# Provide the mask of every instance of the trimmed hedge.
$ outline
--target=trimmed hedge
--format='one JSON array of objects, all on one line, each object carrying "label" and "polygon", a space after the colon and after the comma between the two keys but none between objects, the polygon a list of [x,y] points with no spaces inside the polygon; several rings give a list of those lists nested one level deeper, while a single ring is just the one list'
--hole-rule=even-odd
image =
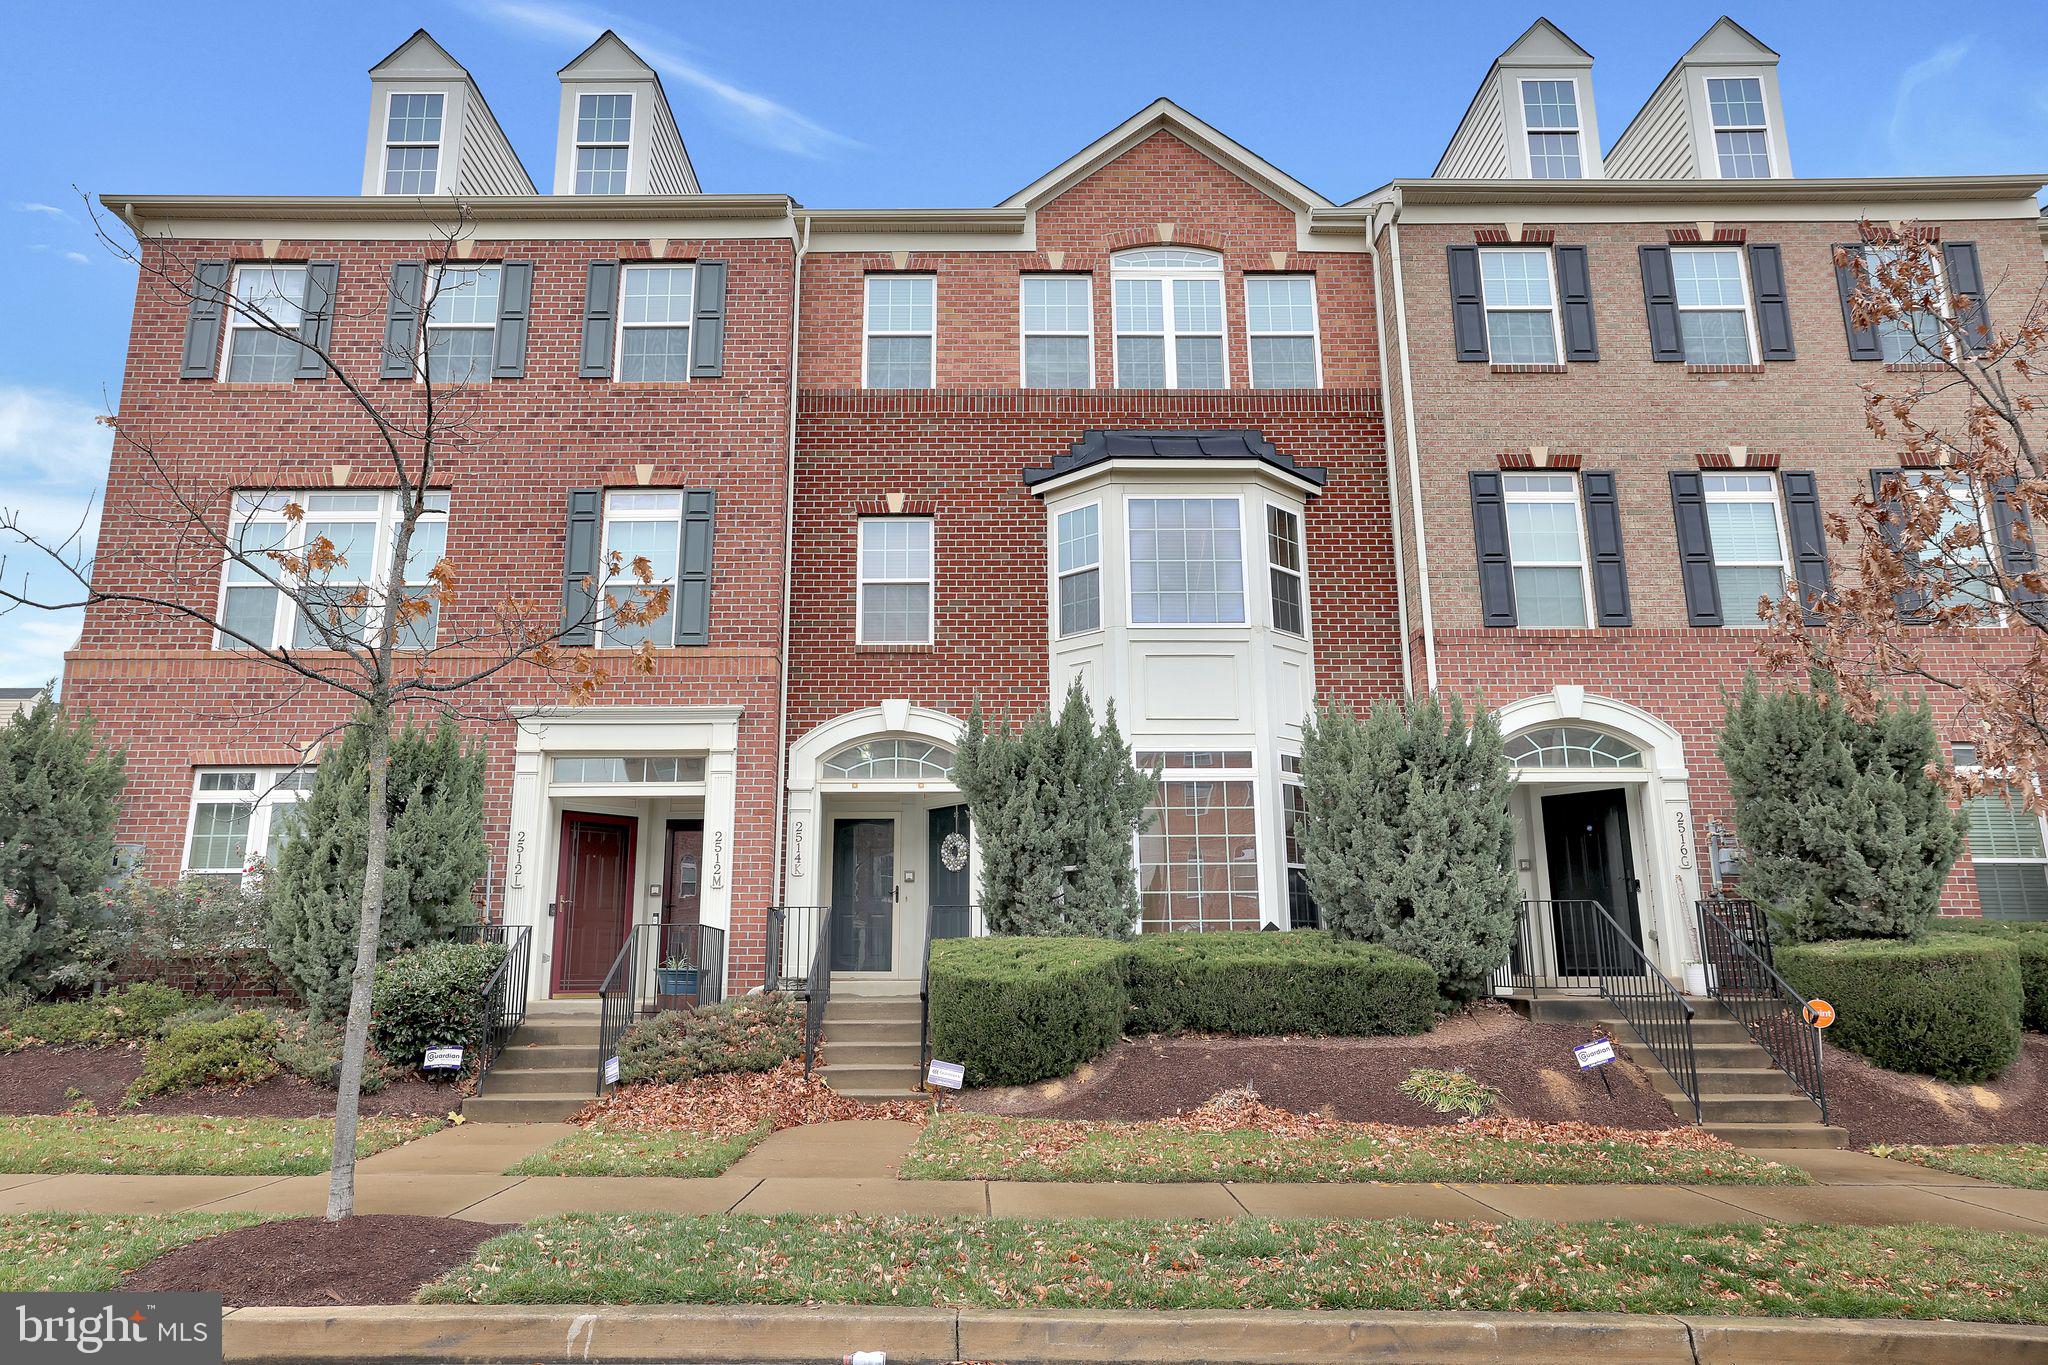
[{"label": "trimmed hedge", "polygon": [[804,1053],[806,1012],[802,1001],[779,995],[767,994],[742,997],[685,1011],[665,1011],[628,1029],[619,1043],[620,1081],[627,1083],[676,1083],[709,1074],[768,1071]]},{"label": "trimmed hedge", "polygon": [[948,940],[933,944],[930,981],[931,1055],[963,1064],[970,1086],[1023,1084],[1069,1074],[1127,1033],[1197,1031],[1244,1035],[1298,1034],[1359,1036],[1420,1033],[1432,1025],[1438,1004],[1437,978],[1426,963],[1380,946],[1336,940],[1324,932],[1228,932],[1151,935],[1124,942],[1086,938],[1000,938]]},{"label": "trimmed hedge", "polygon": [[1938,919],[1933,927],[1940,932],[1964,932],[1982,935],[2013,943],[2018,953],[2023,995],[2023,1027],[2034,1032],[2048,1032],[2048,923],[2008,921],[1956,916]]},{"label": "trimmed hedge", "polygon": [[1988,935],[1936,933],[1916,942],[1897,940],[1843,940],[1777,947],[1774,955],[1778,970],[1803,996],[1827,998],[1837,1012],[1827,1040],[1890,1070],[1928,1075],[1952,1082],[1978,1082],[1998,1075],[2019,1055],[2022,999],[2018,951],[2013,944]]},{"label": "trimmed hedge", "polygon": [[464,1048],[464,1067],[473,1064],[477,1050],[486,1042],[486,1027],[479,1017],[479,994],[504,959],[508,949],[495,943],[440,941],[423,946],[379,962],[373,982],[371,1032],[376,1048],[394,1064],[413,1069],[422,1068],[427,1048],[456,1045]]}]

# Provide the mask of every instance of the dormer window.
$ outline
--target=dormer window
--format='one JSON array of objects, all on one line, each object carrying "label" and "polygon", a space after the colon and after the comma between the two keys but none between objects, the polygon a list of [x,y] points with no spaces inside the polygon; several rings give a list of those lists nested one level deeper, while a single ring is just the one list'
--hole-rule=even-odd
[{"label": "dormer window", "polygon": [[575,193],[579,195],[626,194],[634,97],[629,93],[588,93],[579,95],[576,136]]},{"label": "dormer window", "polygon": [[437,92],[393,92],[390,97],[386,119],[384,192],[388,194],[429,195],[437,191],[443,125],[444,95]]},{"label": "dormer window", "polygon": [[1709,78],[1706,83],[1720,178],[1769,178],[1772,174],[1768,141],[1768,127],[1761,80],[1753,77],[1739,78]]},{"label": "dormer window", "polygon": [[1583,176],[1579,115],[1575,82],[1568,80],[1525,80],[1521,82],[1531,177],[1538,179],[1575,179]]},{"label": "dormer window", "polygon": [[1203,250],[1163,247],[1124,252],[1112,258],[1117,387],[1145,389],[1228,387],[1224,341],[1223,268],[1221,255]]}]

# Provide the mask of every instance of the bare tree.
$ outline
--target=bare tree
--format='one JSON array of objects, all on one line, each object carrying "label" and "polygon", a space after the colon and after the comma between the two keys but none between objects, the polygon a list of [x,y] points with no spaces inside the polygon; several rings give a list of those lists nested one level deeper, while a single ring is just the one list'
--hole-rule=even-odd
[{"label": "bare tree", "polygon": [[1824,518],[1832,567],[1830,591],[1804,603],[1790,597],[1767,608],[1774,634],[1765,652],[1776,665],[1812,667],[1831,679],[1852,710],[1867,717],[1885,695],[1907,687],[1951,698],[1985,777],[1963,779],[1965,790],[1995,781],[2038,810],[2048,806],[2048,647],[2048,583],[2036,553],[2035,529],[2048,524],[2048,450],[2039,403],[2048,320],[2044,277],[1983,281],[1974,251],[1945,252],[1938,233],[1910,223],[1892,227],[1864,223],[1864,247],[1837,249],[1836,267],[1850,287],[1845,308],[1852,333],[1887,362],[1860,388],[1867,430],[1896,451],[1899,473],[1877,475],[1845,511]]},{"label": "bare tree", "polygon": [[[438,350],[428,324],[430,309],[476,278],[461,269],[471,216],[459,200],[425,213],[420,239],[431,245],[419,273],[387,291],[415,324],[395,356],[390,338],[367,354],[351,354],[339,294],[309,272],[306,296],[287,298],[261,270],[235,274],[197,261],[185,243],[136,230],[127,241],[94,210],[100,240],[168,301],[219,313],[230,346],[238,329],[251,331],[249,351],[302,376],[329,380],[345,397],[346,437],[374,451],[378,469],[361,485],[395,497],[390,555],[336,542],[309,522],[299,492],[307,481],[284,475],[282,458],[316,453],[281,449],[279,467],[204,478],[188,472],[207,463],[177,435],[113,413],[103,419],[141,478],[120,489],[123,516],[151,528],[170,548],[163,556],[109,567],[78,532],[61,538],[36,534],[18,509],[0,509],[0,611],[98,609],[204,628],[220,647],[270,666],[288,685],[252,717],[325,692],[347,699],[353,714],[318,738],[357,726],[369,753],[367,855],[340,1073],[327,1218],[352,1214],[358,1113],[388,865],[390,738],[397,718],[426,711],[462,715],[465,692],[509,672],[548,679],[570,705],[588,701],[609,679],[593,653],[572,648],[601,626],[625,636],[666,616],[671,596],[646,559],[609,554],[570,601],[512,595],[464,616],[460,634],[442,629],[462,595],[462,566],[446,554],[415,563],[418,529],[446,505],[449,456],[486,457],[493,434],[480,416],[466,356]],[[263,592],[294,624],[280,633],[228,608],[222,573],[235,585]],[[644,638],[624,666],[650,674],[653,644]],[[318,456],[331,460],[337,432],[320,431]],[[383,329],[383,312],[355,319]]]}]

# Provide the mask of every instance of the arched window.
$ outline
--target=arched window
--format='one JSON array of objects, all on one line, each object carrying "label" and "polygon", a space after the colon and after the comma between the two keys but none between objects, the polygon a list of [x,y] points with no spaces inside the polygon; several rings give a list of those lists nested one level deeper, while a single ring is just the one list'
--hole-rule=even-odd
[{"label": "arched window", "polygon": [[1215,252],[1181,247],[1151,247],[1122,252],[1112,258],[1117,386],[1133,388],[1227,388],[1225,357],[1222,257]]},{"label": "arched window", "polygon": [[952,750],[928,741],[905,739],[879,739],[865,741],[842,748],[824,761],[822,771],[825,777],[850,780],[897,781],[949,780],[954,757]]},{"label": "arched window", "polygon": [[1645,765],[1640,750],[1628,741],[1588,727],[1572,725],[1549,725],[1527,731],[1506,740],[1504,750],[1512,766],[1518,769],[1613,769],[1640,768]]}]

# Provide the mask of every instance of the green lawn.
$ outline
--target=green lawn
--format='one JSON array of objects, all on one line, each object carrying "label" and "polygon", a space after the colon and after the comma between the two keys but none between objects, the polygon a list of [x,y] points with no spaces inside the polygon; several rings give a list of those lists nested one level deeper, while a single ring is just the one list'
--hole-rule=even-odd
[{"label": "green lawn", "polygon": [[587,1128],[521,1160],[505,1173],[511,1175],[705,1177],[719,1175],[770,1133],[768,1124],[746,1133],[724,1137],[677,1131],[630,1131]]},{"label": "green lawn", "polygon": [[1978,1178],[2004,1185],[2036,1189],[2048,1189],[2048,1144],[2024,1143],[1986,1143],[1947,1145],[1906,1145],[1878,1144],[1869,1149],[1874,1155],[1913,1163],[1929,1168]]},{"label": "green lawn", "polygon": [[1433,1182],[1727,1184],[1779,1185],[1811,1183],[1805,1172],[1721,1146],[1702,1147],[1689,1132],[1655,1140],[1544,1141],[1504,1136],[1468,1126],[1398,1129],[1347,1126],[1302,1136],[1273,1134],[1254,1129],[1201,1132],[1167,1124],[1003,1119],[980,1115],[946,1114],[931,1123],[902,1166],[903,1178],[1046,1181]]},{"label": "green lawn", "polygon": [[264,1221],[264,1215],[180,1213],[155,1215],[85,1215],[62,1213],[0,1214],[0,1292],[102,1292],[112,1289],[124,1274],[185,1243]]},{"label": "green lawn", "polygon": [[1943,1227],[1836,1227],[1739,1224],[1689,1228],[1621,1224],[1428,1223],[1411,1220],[1301,1221],[990,1220],[901,1217],[833,1218],[575,1214],[536,1222],[483,1244],[472,1261],[420,1292],[425,1302],[796,1304],[1123,1309],[1440,1309],[1947,1318],[2048,1323],[2048,1239]]},{"label": "green lawn", "polygon": [[[220,1118],[185,1116],[64,1116],[0,1117],[0,1173],[67,1173],[281,1175],[316,1174],[328,1170],[333,1139],[332,1119]],[[440,1118],[365,1117],[359,1129],[358,1155],[365,1157],[429,1133],[445,1125]]]}]

